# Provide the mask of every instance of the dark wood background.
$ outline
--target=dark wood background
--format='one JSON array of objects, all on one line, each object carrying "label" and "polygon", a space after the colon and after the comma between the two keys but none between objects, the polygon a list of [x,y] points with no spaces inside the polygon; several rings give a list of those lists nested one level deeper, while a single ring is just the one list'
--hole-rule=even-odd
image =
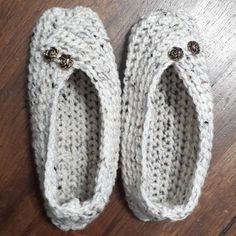
[{"label": "dark wood background", "polygon": [[[21,0],[0,0],[0,236],[17,236],[92,235],[146,236],[162,235],[195,236],[236,235],[236,81],[236,5],[235,0],[181,0],[168,1],[164,0],[99,0],[82,1],[76,0],[49,0],[45,1]],[[28,109],[26,92],[27,76],[27,68],[29,57],[29,45],[32,29],[40,15],[48,8],[55,6],[71,7],[81,5],[90,7],[99,14],[111,39],[119,66],[121,80],[125,66],[127,39],[127,34],[130,28],[138,19],[142,15],[159,8],[175,10],[181,8],[188,12],[195,17],[200,29],[205,45],[206,56],[209,62],[209,73],[214,95],[215,129],[213,156],[209,172],[199,204],[193,214],[185,220],[177,223],[169,222],[153,222],[145,223],[138,220],[132,215],[125,202],[121,179],[119,174],[110,202],[101,216],[84,230],[66,233],[59,230],[51,224],[45,214],[34,164],[32,151]]]}]

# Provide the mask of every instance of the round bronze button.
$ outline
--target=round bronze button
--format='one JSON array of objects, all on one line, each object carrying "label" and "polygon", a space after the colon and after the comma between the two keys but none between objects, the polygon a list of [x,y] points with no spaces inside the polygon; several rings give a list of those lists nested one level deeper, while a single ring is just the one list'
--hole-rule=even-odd
[{"label": "round bronze button", "polygon": [[168,52],[168,56],[171,60],[178,61],[183,58],[183,56],[184,54],[182,49],[178,47],[174,47]]},{"label": "round bronze button", "polygon": [[59,58],[59,63],[61,67],[61,68],[66,69],[68,69],[72,67],[74,62],[71,56],[70,55],[62,54]]},{"label": "round bronze button", "polygon": [[53,61],[56,57],[57,59],[58,54],[58,50],[54,47],[51,47],[51,48],[47,50],[44,52],[44,57],[49,61]]},{"label": "round bronze button", "polygon": [[195,41],[190,41],[189,43],[188,41],[187,47],[190,52],[194,55],[196,55],[200,53],[200,48],[199,44]]}]

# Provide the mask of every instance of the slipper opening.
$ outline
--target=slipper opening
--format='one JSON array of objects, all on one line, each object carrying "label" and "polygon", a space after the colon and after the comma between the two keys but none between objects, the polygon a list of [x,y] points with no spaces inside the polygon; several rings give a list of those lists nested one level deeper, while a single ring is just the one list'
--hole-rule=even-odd
[{"label": "slipper opening", "polygon": [[189,95],[188,90],[181,79],[175,66],[171,65],[162,73],[159,83],[156,84],[155,91],[152,95],[151,100],[149,127],[147,142],[146,159],[148,178],[150,184],[147,191],[149,200],[154,204],[161,204],[169,207],[173,207],[187,204],[191,195],[191,191],[199,153],[199,123],[195,105],[191,96]]},{"label": "slipper opening", "polygon": [[68,80],[67,79],[64,86],[60,91],[56,110],[55,133],[55,147],[56,153],[54,163],[54,168],[57,186],[57,193],[59,204],[63,204],[69,202],[74,199],[79,199],[80,203],[86,201],[92,198],[95,193],[96,179],[98,173],[99,161],[99,154],[101,126],[100,107],[100,103],[97,89],[95,87],[87,75],[80,70],[75,70]]}]

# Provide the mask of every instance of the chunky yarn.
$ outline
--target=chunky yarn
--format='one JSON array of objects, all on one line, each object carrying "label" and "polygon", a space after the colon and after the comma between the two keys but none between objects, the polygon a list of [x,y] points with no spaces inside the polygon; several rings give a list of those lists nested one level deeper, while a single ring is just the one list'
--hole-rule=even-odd
[{"label": "chunky yarn", "polygon": [[129,40],[128,53],[125,72],[122,114],[122,174],[128,203],[135,215],[141,220],[156,220],[169,219],[174,221],[182,219],[189,215],[197,204],[208,168],[211,156],[213,133],[213,110],[211,89],[207,74],[206,64],[201,47],[201,43],[193,20],[181,12],[177,14],[160,10],[152,13],[147,17],[143,17],[132,29]]},{"label": "chunky yarn", "polygon": [[53,8],[46,11],[41,17],[35,27],[31,44],[29,69],[28,86],[34,149],[37,168],[48,214],[55,225],[64,230],[81,229],[97,217],[108,202],[115,180],[118,161],[120,132],[120,109],[121,97],[120,84],[112,48],[103,25],[98,17],[92,10],[82,7],[71,9]]}]

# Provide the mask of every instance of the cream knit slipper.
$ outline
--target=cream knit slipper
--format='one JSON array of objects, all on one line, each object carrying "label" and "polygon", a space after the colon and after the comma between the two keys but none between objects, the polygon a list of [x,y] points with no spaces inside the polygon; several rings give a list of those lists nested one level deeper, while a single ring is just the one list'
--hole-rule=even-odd
[{"label": "cream knit slipper", "polygon": [[211,89],[206,71],[206,65],[203,54],[199,47],[200,41],[193,20],[181,13],[177,14],[160,10],[153,13],[149,16],[140,20],[133,28],[130,37],[124,83],[122,126],[122,175],[128,202],[135,215],[142,220],[156,220],[169,219],[173,221],[183,219],[189,215],[197,204],[208,168],[211,157],[213,130],[213,111]]},{"label": "cream knit slipper", "polygon": [[33,144],[38,172],[48,214],[55,225],[64,230],[83,228],[98,216],[108,202],[115,180],[118,161],[120,130],[120,84],[112,48],[104,28],[98,17],[92,10],[82,7],[71,9],[54,8],[48,10],[43,14],[35,28],[31,46],[31,52],[29,69],[28,88],[33,136]]}]

